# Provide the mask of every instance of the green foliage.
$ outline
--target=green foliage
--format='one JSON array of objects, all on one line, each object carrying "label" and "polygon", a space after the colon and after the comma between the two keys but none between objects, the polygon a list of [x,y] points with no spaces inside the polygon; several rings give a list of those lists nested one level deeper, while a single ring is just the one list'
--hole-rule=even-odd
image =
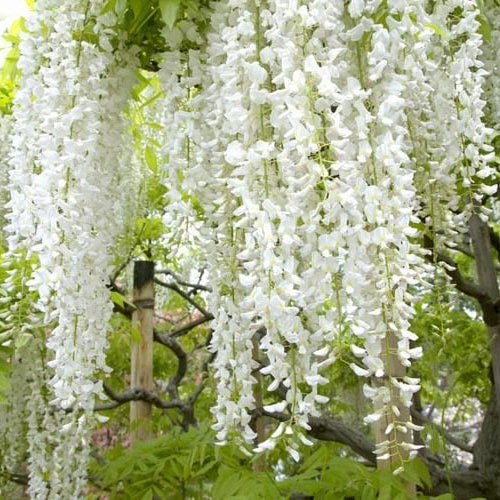
[{"label": "green foliage", "polygon": [[140,48],[139,56],[140,62],[142,68],[155,71],[157,68],[158,56],[165,47],[162,31],[164,24],[159,9],[158,0],[109,0],[103,8],[102,13],[113,11],[118,15],[118,29],[127,34],[128,42],[130,45],[134,45]]},{"label": "green foliage", "polygon": [[[15,351],[23,346],[36,334],[44,334],[39,331],[38,324],[32,324],[35,317],[31,306],[36,300],[37,294],[28,290],[24,283],[25,278],[30,274],[34,258],[30,260],[23,256],[17,260],[10,260],[6,262],[3,254],[4,250],[0,247],[0,305],[1,309],[0,320],[0,403],[6,403],[6,393],[10,388],[9,375],[11,371],[11,359]],[[8,285],[5,283],[9,280]]]},{"label": "green foliage", "polygon": [[479,15],[476,17],[480,24],[479,32],[487,43],[492,43],[491,30],[491,25],[488,18],[488,14],[483,0],[477,0],[477,6],[479,10]]},{"label": "green foliage", "polygon": [[219,466],[217,479],[210,494],[214,500],[221,500],[229,498],[241,500],[248,499],[251,491],[251,498],[256,499],[261,499],[278,498],[282,496],[280,489],[271,476],[267,473],[254,471],[249,468],[237,467],[233,467],[223,464]]},{"label": "green foliage", "polygon": [[[300,465],[290,461],[291,469],[287,471],[286,459],[280,458],[273,463],[268,462],[264,472],[254,469],[255,457],[251,460],[235,446],[230,445],[223,448],[213,447],[213,433],[205,429],[192,429],[186,433],[173,432],[168,436],[138,444],[130,449],[116,448],[106,455],[107,465],[93,465],[92,475],[98,478],[99,490],[109,493],[115,498],[146,498],[150,495],[156,495],[160,498],[183,498],[223,500],[230,498],[236,500],[286,498],[298,492],[320,499],[352,498],[358,500],[384,499],[389,500],[405,500],[407,496],[406,481],[411,481],[421,486],[430,486],[429,472],[419,458],[409,463],[401,477],[385,471],[377,471],[351,459],[338,456],[339,447],[328,443],[319,444],[312,449],[304,450],[306,457]],[[89,496],[89,500],[100,497],[96,494]]]},{"label": "green foliage", "polygon": [[448,35],[442,27],[437,25],[433,23],[428,23],[427,22],[426,27],[432,29],[435,33],[441,37],[446,40],[450,38],[449,37]]},{"label": "green foliage", "polygon": [[208,0],[109,0],[104,7],[102,12],[114,11],[118,17],[118,29],[127,34],[129,44],[140,48],[139,56],[141,68],[151,71],[157,71],[160,55],[166,48],[162,31],[166,28],[171,30],[179,19],[183,18],[188,10],[203,23],[205,22],[201,7],[208,4]]},{"label": "green foliage", "polygon": [[319,499],[353,498],[362,500],[377,499],[406,499],[408,494],[405,481],[412,481],[421,486],[428,485],[430,481],[429,473],[423,463],[418,459],[406,464],[404,472],[400,475],[396,476],[389,472],[375,470],[347,457],[339,456],[338,448],[329,444],[319,444],[314,447],[314,451],[307,457],[293,476],[279,482],[280,486],[288,493],[299,491]]},{"label": "green foliage", "polygon": [[158,161],[157,156],[154,150],[154,149],[149,146],[146,146],[145,151],[145,160],[148,167],[149,167],[153,174],[157,174],[158,172]]},{"label": "green foliage", "polygon": [[20,74],[17,64],[19,57],[19,52],[20,32],[26,30],[23,17],[13,22],[6,34],[3,35],[3,38],[10,43],[10,48],[7,54],[0,73],[0,114],[4,115],[12,113],[12,104],[16,87]]},{"label": "green foliage", "polygon": [[163,21],[168,28],[172,29],[176,21],[180,6],[181,3],[180,0],[159,0],[159,5]]},{"label": "green foliage", "polygon": [[413,327],[420,339],[424,354],[422,359],[415,363],[415,370],[423,379],[423,399],[440,407],[445,403],[450,406],[465,404],[468,398],[476,398],[485,403],[488,401],[490,388],[488,373],[490,355],[485,325],[478,316],[475,304],[456,295],[437,288],[417,304]]},{"label": "green foliage", "polygon": [[112,291],[111,294],[111,298],[114,304],[118,305],[119,307],[124,308],[126,305],[130,307],[135,308],[134,304],[130,301],[122,294],[116,291]]},{"label": "green foliage", "polygon": [[[191,429],[187,434],[175,431],[168,435],[152,441],[137,443],[133,448],[125,449],[118,447],[108,453],[105,458],[110,461],[104,466],[94,464],[92,473],[99,478],[99,485],[102,490],[111,493],[113,498],[131,499],[152,498],[153,494],[163,498],[185,498],[202,499],[207,491],[207,483],[215,479],[216,462],[212,442],[212,434],[206,430]],[[90,499],[100,497],[91,495]]]}]

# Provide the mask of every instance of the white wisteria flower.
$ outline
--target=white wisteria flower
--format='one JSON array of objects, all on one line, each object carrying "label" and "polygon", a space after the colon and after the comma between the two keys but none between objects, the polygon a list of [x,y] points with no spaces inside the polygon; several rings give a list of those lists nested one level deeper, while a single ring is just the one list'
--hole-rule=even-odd
[{"label": "white wisteria flower", "polygon": [[[22,75],[19,89],[14,99],[9,189],[10,195],[7,231],[10,255],[14,258],[27,248],[29,256],[36,256],[37,264],[26,285],[39,296],[36,306],[45,316],[51,373],[52,405],[73,411],[60,419],[57,425],[74,425],[72,432],[65,434],[57,444],[34,450],[31,457],[30,492],[35,498],[45,498],[43,482],[50,484],[51,495],[76,496],[84,487],[88,447],[81,444],[88,442],[95,396],[101,394],[102,386],[94,381],[97,370],[108,370],[105,360],[107,330],[112,307],[106,285],[111,273],[112,248],[124,225],[127,207],[120,213],[117,209],[126,198],[126,176],[120,170],[132,152],[122,141],[126,129],[123,113],[135,81],[133,52],[113,47],[111,41],[118,38],[111,28],[117,20],[112,11],[100,16],[105,1],[93,2],[40,0],[27,20],[28,32],[22,34],[19,62]],[[96,43],[87,42],[82,34],[84,24],[93,17]],[[38,421],[39,427],[30,426],[30,434],[40,432],[36,440],[48,439],[43,421]],[[53,465],[45,471],[33,466],[43,460]]]}]

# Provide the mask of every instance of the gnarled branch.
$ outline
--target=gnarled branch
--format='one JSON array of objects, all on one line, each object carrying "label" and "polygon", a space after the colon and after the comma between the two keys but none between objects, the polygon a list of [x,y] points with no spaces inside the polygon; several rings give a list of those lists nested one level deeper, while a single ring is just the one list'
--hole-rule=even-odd
[{"label": "gnarled branch", "polygon": [[458,267],[458,265],[451,257],[435,251],[434,242],[429,236],[424,235],[424,248],[430,251],[427,258],[431,263],[438,262],[443,263],[445,271],[458,290],[471,297],[476,299],[481,303],[488,299],[488,298],[480,286],[475,283],[464,278]]},{"label": "gnarled branch", "polygon": [[159,285],[174,291],[188,302],[206,317],[211,315],[202,305],[197,302],[187,293],[183,290],[174,282],[166,282],[159,279],[155,277],[154,282]]}]

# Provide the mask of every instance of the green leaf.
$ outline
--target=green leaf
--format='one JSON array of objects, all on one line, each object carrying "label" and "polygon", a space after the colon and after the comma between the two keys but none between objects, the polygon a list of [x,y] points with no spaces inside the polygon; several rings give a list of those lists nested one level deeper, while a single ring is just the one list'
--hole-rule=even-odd
[{"label": "green leaf", "polygon": [[101,10],[100,15],[104,15],[106,13],[115,9],[116,0],[109,0],[104,6]]},{"label": "green leaf", "polygon": [[159,123],[151,122],[146,122],[142,125],[155,129],[156,130],[163,130],[164,126]]},{"label": "green leaf", "polygon": [[[162,91],[158,92],[155,95],[141,103],[139,109],[142,109],[148,106],[158,99],[164,96],[166,94]],[[163,126],[160,126],[160,129],[163,129]]]},{"label": "green leaf", "polygon": [[146,3],[141,0],[130,0],[130,5],[134,14],[135,18],[139,18],[143,10],[149,9],[149,5],[146,1]]},{"label": "green leaf", "polygon": [[391,500],[393,499],[392,488],[391,483],[383,483],[381,486],[378,497],[379,500]]},{"label": "green leaf", "polygon": [[[4,354],[6,356],[11,356],[13,353],[13,349],[11,346],[2,344],[0,346],[0,353]],[[6,332],[8,336],[9,334],[10,336],[10,332]],[[5,342],[5,341],[6,340],[2,341]]]},{"label": "green leaf", "polygon": [[127,0],[115,0],[114,5],[115,12],[119,17],[123,15],[127,9]]},{"label": "green leaf", "polygon": [[442,37],[443,39],[448,40],[449,38],[448,34],[445,32],[443,28],[433,23],[427,23],[425,26],[428,28],[432,29],[435,33]]},{"label": "green leaf", "polygon": [[481,14],[477,18],[480,24],[478,31],[478,33],[482,35],[483,39],[488,43],[491,43],[492,41],[491,31],[491,27],[487,17]]},{"label": "green leaf", "polygon": [[399,492],[396,496],[394,496],[392,500],[406,500],[408,498],[406,493]]},{"label": "green leaf", "polygon": [[1,357],[0,358],[0,373],[9,373],[11,370],[11,363]]},{"label": "green leaf", "polygon": [[158,164],[157,157],[155,152],[150,146],[146,146],[145,151],[145,157],[146,163],[151,171],[155,174],[157,174],[158,170]]},{"label": "green leaf", "polygon": [[24,333],[16,337],[15,341],[15,345],[16,349],[19,349],[26,345],[32,338],[31,334]]},{"label": "green leaf", "polygon": [[153,491],[152,489],[148,489],[144,495],[143,495],[141,500],[152,500],[153,498]]},{"label": "green leaf", "polygon": [[111,298],[114,303],[118,306],[124,309],[125,303],[123,295],[116,291],[112,291],[111,294]]},{"label": "green leaf", "polygon": [[195,470],[195,472],[191,473],[191,477],[195,478],[203,475],[215,466],[218,462],[215,460],[209,462],[199,469]]},{"label": "green leaf", "polygon": [[163,21],[168,28],[172,29],[175,23],[179,9],[180,5],[180,0],[159,0],[159,5]]},{"label": "green leaf", "polygon": [[148,219],[138,219],[136,222],[136,227],[138,236],[140,237],[142,241],[147,240],[153,240],[161,237],[164,233],[164,226],[161,217],[153,217]]},{"label": "green leaf", "polygon": [[434,427],[430,426],[426,426],[426,430],[430,438],[429,448],[432,453],[435,454],[441,451],[442,449],[442,438],[440,434]]},{"label": "green leaf", "polygon": [[432,485],[432,481],[429,470],[426,465],[419,457],[415,457],[412,461],[405,465],[405,470],[414,471],[418,479],[417,483],[419,484],[423,483],[430,488]]}]

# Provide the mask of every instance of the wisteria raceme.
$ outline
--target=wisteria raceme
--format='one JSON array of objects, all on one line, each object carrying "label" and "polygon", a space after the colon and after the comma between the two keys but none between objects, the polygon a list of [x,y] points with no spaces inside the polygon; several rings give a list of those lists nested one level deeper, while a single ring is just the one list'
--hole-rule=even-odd
[{"label": "wisteria raceme", "polygon": [[164,239],[166,248],[170,251],[169,258],[174,258],[183,247],[192,248],[198,239],[197,230],[202,224],[195,209],[189,200],[193,197],[196,190],[207,182],[191,175],[191,169],[195,160],[197,138],[199,134],[194,117],[195,113],[191,106],[191,100],[196,92],[195,88],[201,85],[201,51],[192,49],[186,52],[181,49],[182,42],[186,37],[192,44],[201,45],[205,42],[198,33],[194,21],[188,19],[178,23],[174,29],[165,32],[165,39],[169,50],[163,54],[163,67],[158,74],[166,99],[157,100],[153,113],[154,119],[164,125],[157,139],[161,146],[158,153],[161,158],[168,158],[168,169],[165,173],[167,180],[165,184],[168,190],[166,195],[169,209],[162,215],[166,232]]},{"label": "wisteria raceme", "polygon": [[487,73],[484,89],[484,95],[487,102],[486,111],[486,115],[489,126],[494,127],[498,130],[500,122],[500,97],[496,91],[496,83],[498,80],[500,69],[500,53],[497,49],[500,38],[500,6],[495,2],[488,2],[487,5],[486,15],[491,27],[491,40],[484,41],[482,46],[484,67]]},{"label": "wisteria raceme", "polygon": [[[246,3],[230,2],[226,5],[220,3],[212,18],[213,33],[207,35],[205,88],[196,101],[208,117],[196,167],[197,174],[209,179],[211,171],[215,179],[215,193],[202,198],[208,226],[214,233],[208,235],[211,250],[217,257],[210,270],[214,284],[215,295],[210,300],[217,319],[216,334],[213,338],[212,348],[217,354],[214,367],[217,378],[218,400],[214,412],[219,441],[223,442],[235,432],[242,431],[245,440],[250,441],[256,437],[250,426],[250,411],[254,408],[253,385],[256,381],[253,372],[258,366],[252,355],[255,331],[259,328],[254,323],[256,317],[251,310],[247,315],[240,306],[247,295],[239,280],[245,281],[245,268],[240,265],[241,252],[252,246],[252,240],[245,235],[246,231],[240,224],[241,216],[236,213],[239,207],[240,189],[252,183],[251,177],[242,185],[239,174],[245,175],[244,167],[238,170],[240,161],[239,154],[246,155],[246,147],[254,144],[261,127],[261,122],[254,103],[248,101],[247,92],[252,85],[258,92],[259,83],[253,82],[247,71],[251,71],[257,58],[254,14]],[[257,207],[252,207],[248,212],[251,217]],[[262,72],[255,77],[262,83]],[[260,163],[257,155],[255,162],[256,167]]]},{"label": "wisteria raceme", "polygon": [[[28,445],[26,437],[26,422],[28,421],[27,402],[32,395],[32,389],[31,384],[34,378],[33,372],[39,367],[40,350],[33,342],[19,348],[12,360],[11,387],[7,394],[8,404],[0,404],[0,446],[2,450],[2,455],[0,463],[0,470],[4,473],[14,471],[25,458]],[[26,370],[26,366],[31,366],[30,370]],[[36,393],[40,392],[38,387]]]},{"label": "wisteria raceme", "polygon": [[[75,428],[53,448],[54,461],[49,480],[53,495],[77,495],[84,483],[92,407],[95,396],[101,393],[100,384],[95,382],[96,370],[108,370],[105,362],[106,334],[112,307],[106,285],[111,273],[111,249],[123,226],[121,218],[121,192],[126,190],[122,164],[128,164],[129,149],[123,147],[124,120],[121,114],[127,103],[133,83],[134,55],[113,48],[112,41],[117,37],[110,28],[116,21],[114,14],[99,15],[105,2],[63,2],[44,0],[37,2],[37,13],[26,22],[29,30],[21,43],[19,65],[22,72],[21,87],[15,98],[10,178],[9,251],[14,256],[25,247],[39,262],[26,285],[40,296],[36,306],[44,313],[48,334],[47,345],[52,353],[48,365],[54,370],[50,383],[54,395],[51,404],[75,410],[60,419],[59,424]],[[87,42],[83,34],[83,27],[90,19],[94,20],[98,44]],[[44,493],[36,486],[32,488],[36,498],[46,498]],[[45,460],[34,453],[32,461]]]},{"label": "wisteria raceme", "polygon": [[[480,24],[477,18],[479,11],[475,1],[457,1],[438,4],[430,19],[430,26],[439,26],[443,33],[435,33],[425,52],[429,66],[426,77],[432,91],[429,95],[430,105],[420,122],[414,121],[417,128],[427,121],[428,132],[425,136],[427,148],[420,148],[421,159],[420,169],[423,177],[417,185],[419,190],[425,189],[428,194],[422,193],[422,217],[432,229],[436,247],[440,245],[442,240],[456,241],[456,231],[464,231],[467,226],[467,220],[474,206],[481,206],[483,194],[492,195],[496,188],[483,180],[493,177],[493,169],[487,164],[491,159],[491,148],[486,143],[490,131],[485,125],[483,120],[485,103],[482,94],[486,74],[481,59],[482,36],[478,33]],[[458,21],[454,12],[458,8],[464,12]],[[478,178],[481,185],[481,192],[477,188]]]},{"label": "wisteria raceme", "polygon": [[[214,161],[213,147],[201,157],[205,160],[210,156],[208,175],[215,171],[223,190],[217,190],[218,198],[212,201],[214,222],[221,229],[226,223],[229,234],[223,239],[219,234],[215,250],[222,258],[214,269],[220,292],[230,276],[222,274],[225,266],[230,271],[232,287],[224,292],[239,304],[231,314],[231,329],[215,322],[221,329],[220,338],[215,334],[212,348],[217,352],[216,365],[220,374],[219,387],[230,386],[232,380],[242,380],[233,371],[229,348],[235,342],[223,336],[231,335],[246,346],[246,352],[236,354],[245,357],[247,366],[252,370],[256,362],[252,358],[253,343],[257,342],[265,360],[261,373],[270,376],[269,392],[285,387],[285,402],[264,406],[267,411],[290,408],[295,423],[308,429],[307,416],[317,413],[315,402],[328,400],[317,393],[317,386],[327,381],[318,372],[330,362],[320,327],[328,322],[317,314],[323,307],[324,297],[332,294],[324,273],[308,269],[309,255],[302,256],[306,248],[315,248],[318,243],[314,229],[320,218],[318,207],[325,168],[311,158],[320,148],[321,137],[316,136],[316,118],[305,83],[306,73],[294,70],[305,65],[301,45],[296,43],[295,36],[303,39],[298,12],[281,4],[262,9],[250,3],[241,7],[237,15],[231,11],[224,20],[233,24],[219,26],[220,34],[209,34],[207,69],[210,77],[220,88],[210,83],[199,99],[213,109],[203,115],[213,117],[210,128],[219,131],[212,143],[222,150]],[[230,393],[219,391],[220,397],[214,412],[219,421],[220,438],[225,438],[228,411],[234,413],[234,402],[227,399]],[[249,422],[248,412],[254,405],[251,386],[239,387],[241,422]],[[270,438],[259,445],[258,450],[274,446],[275,438],[286,430],[281,425]],[[305,383],[312,388],[304,394],[298,387]],[[262,333],[261,338],[251,338],[257,331]],[[234,314],[240,314],[240,322],[235,322]],[[330,267],[335,267],[334,259],[329,259]],[[231,427],[236,428],[238,422],[233,419]],[[227,193],[224,203],[220,192]],[[246,439],[254,435],[247,430]],[[249,326],[254,330],[244,335]],[[241,371],[241,362],[234,364]],[[318,255],[318,263],[324,259]]]},{"label": "wisteria raceme", "polygon": [[[441,234],[454,237],[478,204],[495,189],[483,182],[480,194],[475,181],[492,177],[482,90],[485,81],[476,1],[464,0],[439,1],[429,14],[419,0],[244,0],[212,2],[209,27],[201,31],[189,11],[166,36],[167,48],[159,76],[166,94],[161,112],[165,138],[159,156],[165,159],[169,209],[163,218],[173,237],[192,225],[188,238],[204,248],[212,289],[208,304],[214,316],[212,343],[217,400],[213,411],[219,444],[241,437],[258,451],[271,449],[282,439],[293,459],[299,459],[299,440],[308,444],[309,421],[329,399],[320,389],[328,381],[326,369],[347,343],[360,362],[350,364],[355,374],[368,380],[363,389],[375,408],[364,421],[378,425],[377,459],[396,465],[415,455],[409,407],[420,381],[406,372],[422,352],[410,327],[415,291],[428,271],[414,240],[422,221],[431,229],[429,236],[439,247]],[[106,284],[111,271],[111,249],[130,212],[126,183],[131,150],[123,144],[125,126],[122,115],[133,85],[134,52],[126,49],[112,27],[117,20],[105,1],[39,0],[20,46],[21,83],[14,104],[7,229],[10,256],[13,260],[27,251],[27,287],[38,296],[36,307],[43,314],[49,361],[38,370],[30,404],[44,408],[30,415],[30,495],[36,498],[79,496],[84,485],[92,407],[102,388],[95,380],[96,370],[105,370],[106,333],[111,310]],[[290,417],[262,438],[252,429],[252,413],[259,404],[268,412],[287,412]],[[47,402],[41,389],[50,373],[51,396]],[[89,42],[84,26],[91,22],[97,43]],[[47,403],[72,412],[49,411]]]},{"label": "wisteria raceme", "polygon": [[[195,55],[196,92],[190,91],[189,64],[179,51],[166,54],[167,62],[173,58],[185,74],[175,86],[176,74],[165,65],[167,100],[172,107],[166,116],[170,163],[174,172],[182,165],[184,184],[175,189],[193,194],[203,207],[203,243],[210,257],[210,275],[214,290],[211,305],[215,315],[212,348],[217,355],[214,366],[218,384],[218,401],[214,411],[219,440],[226,441],[234,431],[253,441],[249,415],[256,403],[252,391],[257,359],[262,366],[259,371],[268,382],[266,400],[273,400],[273,391],[282,390],[286,399],[265,406],[266,411],[290,410],[291,420],[306,429],[308,417],[319,413],[315,403],[328,401],[317,389],[325,380],[320,370],[334,359],[334,345],[349,331],[361,340],[351,349],[363,362],[352,367],[358,375],[372,378],[374,385],[366,384],[365,393],[374,402],[376,411],[366,421],[385,419],[389,438],[378,450],[380,460],[402,452],[393,446],[402,433],[415,428],[407,413],[419,380],[404,375],[412,360],[422,354],[409,327],[413,312],[412,289],[425,269],[421,253],[413,242],[419,220],[430,220],[434,230],[459,224],[454,209],[475,200],[473,178],[492,175],[487,162],[480,90],[484,74],[480,71],[478,27],[472,2],[440,4],[430,18],[419,1],[349,1],[276,2],[215,2],[205,45]],[[440,39],[435,26],[447,27],[449,14],[457,5],[463,9],[462,22],[449,27],[451,39]],[[291,430],[283,423],[257,450],[272,448],[277,438]],[[468,196],[456,197],[457,182],[470,187]],[[416,454],[410,443],[404,443],[404,456]],[[462,32],[468,32],[467,42],[451,42]],[[461,150],[457,132],[467,146]]]},{"label": "wisteria raceme", "polygon": [[[349,259],[346,263],[344,280],[351,280],[352,298],[356,306],[352,330],[362,341],[362,347],[356,345],[352,348],[355,355],[361,357],[364,366],[352,365],[357,375],[371,377],[373,383],[365,385],[365,395],[374,401],[375,412],[367,418],[366,422],[382,421],[387,439],[378,443],[378,459],[404,460],[397,429],[407,433],[412,393],[419,389],[416,379],[411,385],[403,379],[412,359],[421,356],[421,348],[411,348],[409,343],[417,337],[408,330],[413,313],[410,289],[416,284],[421,258],[409,238],[415,234],[413,214],[418,207],[413,179],[415,166],[408,156],[410,149],[410,135],[407,128],[407,109],[411,103],[404,94],[407,77],[400,69],[409,55],[407,44],[419,29],[411,20],[410,15],[418,11],[418,2],[387,2],[393,16],[386,26],[367,22],[363,28],[371,31],[371,47],[362,51],[358,78],[359,86],[366,91],[361,97],[363,103],[346,109],[345,123],[354,123],[353,135],[358,138],[358,149],[351,161],[358,172],[358,206],[363,207],[363,217],[353,233],[358,241],[349,240]],[[353,28],[351,32],[351,41],[356,45],[360,44],[361,28]],[[366,6],[365,16],[377,15]]]},{"label": "wisteria raceme", "polygon": [[[38,499],[48,498],[51,487],[51,482],[46,480],[53,466],[54,457],[51,452],[51,448],[56,440],[59,433],[57,422],[58,415],[52,412],[47,400],[44,396],[44,388],[47,384],[48,374],[44,366],[43,357],[39,354],[45,349],[39,339],[35,339],[29,343],[29,348],[38,352],[33,361],[30,383],[28,385],[29,397],[25,400],[28,430],[27,434],[28,450],[28,468],[29,478],[28,491],[31,497]],[[20,418],[22,415],[11,415],[15,418]]]},{"label": "wisteria raceme", "polygon": [[[0,202],[2,207],[6,207],[5,206],[8,200],[8,192],[7,188],[8,182],[8,156],[10,145],[10,134],[12,123],[12,115],[2,115],[0,118],[0,138],[1,142],[0,151]],[[5,224],[4,216],[5,214],[5,208],[3,208],[0,214],[0,224],[2,228]]]}]

